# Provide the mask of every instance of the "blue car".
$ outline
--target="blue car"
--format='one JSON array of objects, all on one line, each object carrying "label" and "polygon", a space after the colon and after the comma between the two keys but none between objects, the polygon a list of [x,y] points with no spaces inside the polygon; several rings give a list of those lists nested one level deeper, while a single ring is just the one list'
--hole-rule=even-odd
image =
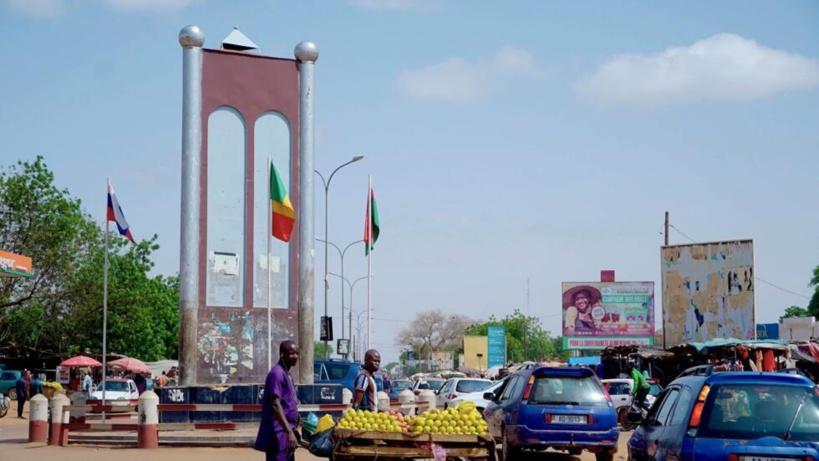
[{"label": "blue car", "polygon": [[[362,368],[360,363],[338,360],[314,360],[314,384],[326,384],[331,383],[340,384],[349,390],[354,393],[354,382],[356,377],[360,372]],[[383,377],[379,373],[374,376],[378,392],[383,389]]]},{"label": "blue car", "polygon": [[725,460],[734,461],[819,460],[819,391],[814,383],[802,376],[782,373],[742,372],[714,373],[711,365],[688,369],[664,390],[628,442],[629,460],[664,460],[669,459],[698,461]]},{"label": "blue car", "polygon": [[532,368],[516,371],[505,384],[493,393],[486,393],[484,397],[490,401],[483,413],[493,438],[501,441],[503,461],[520,459],[521,450],[544,450],[548,448],[566,451],[576,456],[584,450],[594,452],[598,461],[611,461],[616,452],[619,433],[614,405],[593,371],[587,368],[553,367]]}]

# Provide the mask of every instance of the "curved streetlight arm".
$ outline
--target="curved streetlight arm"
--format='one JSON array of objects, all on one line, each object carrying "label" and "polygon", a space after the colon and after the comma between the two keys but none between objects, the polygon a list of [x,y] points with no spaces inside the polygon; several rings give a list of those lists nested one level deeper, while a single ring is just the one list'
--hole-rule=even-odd
[{"label": "curved streetlight arm", "polygon": [[343,258],[343,254],[340,248],[335,244],[333,242],[327,241],[321,238],[315,236],[315,240],[321,242],[328,244],[332,246],[338,251],[341,258]]}]

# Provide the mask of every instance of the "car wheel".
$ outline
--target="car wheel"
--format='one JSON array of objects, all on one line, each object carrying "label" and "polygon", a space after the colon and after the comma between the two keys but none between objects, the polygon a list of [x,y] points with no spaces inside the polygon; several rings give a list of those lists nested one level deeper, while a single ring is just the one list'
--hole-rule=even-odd
[{"label": "car wheel", "polygon": [[515,447],[510,444],[505,428],[504,428],[502,432],[502,457],[501,461],[513,461],[519,458],[521,451],[519,447]]},{"label": "car wheel", "polygon": [[17,393],[16,388],[10,388],[8,392],[8,397],[12,400],[17,400]]},{"label": "car wheel", "polygon": [[583,450],[580,448],[571,448],[567,450],[570,455],[577,456],[581,455]]},{"label": "car wheel", "polygon": [[628,431],[635,429],[636,425],[628,420],[628,414],[629,408],[624,406],[619,409],[617,413],[618,418],[618,422],[623,429],[623,430]]},{"label": "car wheel", "polygon": [[603,452],[599,452],[595,453],[596,461],[613,461],[614,455],[612,452],[606,451],[601,451]]}]

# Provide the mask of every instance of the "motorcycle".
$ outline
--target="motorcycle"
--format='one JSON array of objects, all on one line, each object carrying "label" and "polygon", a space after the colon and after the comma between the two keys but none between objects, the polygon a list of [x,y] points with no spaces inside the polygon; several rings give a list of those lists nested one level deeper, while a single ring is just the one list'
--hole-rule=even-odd
[{"label": "motorcycle", "polygon": [[2,393],[0,393],[0,418],[4,417],[8,412],[9,408],[10,408],[11,400]]},{"label": "motorcycle", "polygon": [[[645,406],[637,404],[632,396],[628,405],[621,406],[617,412],[618,422],[624,430],[629,431],[634,430],[639,424],[647,416],[648,410]],[[646,407],[648,404],[646,401]]]}]

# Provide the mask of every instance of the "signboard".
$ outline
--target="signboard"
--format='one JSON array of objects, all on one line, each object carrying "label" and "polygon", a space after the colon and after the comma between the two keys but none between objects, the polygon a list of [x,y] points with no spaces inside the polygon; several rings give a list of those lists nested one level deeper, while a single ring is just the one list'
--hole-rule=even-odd
[{"label": "signboard", "polygon": [[321,317],[320,332],[320,341],[333,341],[333,332],[332,317],[326,316],[328,317],[323,316]]},{"label": "signboard", "polygon": [[654,340],[654,282],[563,282],[562,287],[563,341],[565,349],[602,349],[610,346],[625,345],[652,345]]},{"label": "signboard", "polygon": [[504,326],[489,326],[488,329],[487,341],[488,345],[488,356],[487,363],[485,368],[504,365],[506,361],[506,334]]},{"label": "signboard", "polygon": [[32,258],[4,251],[0,251],[0,276],[15,277],[30,277],[32,274]]},{"label": "signboard", "polygon": [[769,324],[756,324],[756,339],[762,340],[767,339],[779,339],[779,323],[771,323]]},{"label": "signboard", "polygon": [[754,339],[756,331],[755,318],[753,251],[753,240],[745,240],[661,247],[663,313],[663,323],[666,347],[721,338]]},{"label": "signboard", "polygon": [[349,339],[338,339],[337,342],[337,353],[340,355],[347,355],[349,352]]}]

